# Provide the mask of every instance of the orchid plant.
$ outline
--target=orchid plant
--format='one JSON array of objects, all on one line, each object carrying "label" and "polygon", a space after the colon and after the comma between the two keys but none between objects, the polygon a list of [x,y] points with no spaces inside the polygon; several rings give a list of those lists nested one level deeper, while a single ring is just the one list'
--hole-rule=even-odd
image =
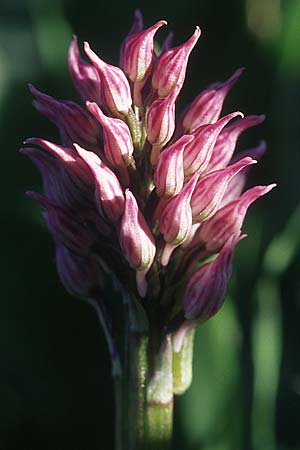
[{"label": "orchid plant", "polygon": [[[199,26],[185,43],[171,48],[172,35],[168,36],[158,51],[153,40],[166,21],[161,20],[149,28],[144,28],[141,13],[137,11],[132,28],[121,45],[119,68],[102,60],[85,42],[84,49],[87,60],[80,55],[77,38],[73,37],[69,51],[69,64],[72,81],[83,102],[83,107],[70,100],[58,100],[29,85],[34,107],[59,127],[61,145],[38,137],[27,139],[21,152],[31,158],[41,172],[44,194],[27,193],[42,205],[46,223],[55,243],[57,270],[63,285],[73,295],[84,299],[95,307],[107,340],[115,383],[116,415],[116,450],[167,449],[171,439],[174,394],[183,394],[191,383],[194,329],[213,316],[222,306],[231,274],[233,254],[236,246],[245,236],[241,231],[248,207],[258,198],[269,192],[276,185],[256,186],[243,192],[249,170],[265,152],[265,142],[234,156],[234,152],[239,136],[246,130],[261,123],[265,117],[261,115],[245,116],[239,111],[220,117],[225,98],[243,71],[239,68],[228,80],[210,85],[175,119],[176,102],[184,82],[189,56],[201,34]],[[118,293],[118,302],[112,300],[111,290]]]}]

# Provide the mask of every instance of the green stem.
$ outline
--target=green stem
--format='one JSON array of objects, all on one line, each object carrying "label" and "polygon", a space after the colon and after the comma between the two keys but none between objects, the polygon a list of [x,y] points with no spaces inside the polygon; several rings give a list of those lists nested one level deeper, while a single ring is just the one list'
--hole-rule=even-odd
[{"label": "green stem", "polygon": [[172,435],[173,413],[173,385],[172,362],[172,345],[170,336],[167,336],[156,357],[155,355],[153,372],[149,380],[147,388],[147,446],[147,450],[167,450],[170,446]]},{"label": "green stem", "polygon": [[124,291],[123,295],[124,315],[125,320],[124,334],[121,340],[122,347],[121,360],[121,370],[114,375],[115,387],[115,401],[116,405],[115,420],[116,424],[115,433],[115,450],[168,450],[172,435],[173,405],[173,374],[172,370],[173,350],[170,335],[160,344],[160,330],[149,332],[148,321],[141,303]]}]

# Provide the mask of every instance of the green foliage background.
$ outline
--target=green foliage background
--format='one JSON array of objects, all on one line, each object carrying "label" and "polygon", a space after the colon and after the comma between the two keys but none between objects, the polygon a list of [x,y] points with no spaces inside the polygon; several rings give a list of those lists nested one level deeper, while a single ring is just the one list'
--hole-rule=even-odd
[{"label": "green foliage background", "polygon": [[174,450],[300,450],[300,254],[300,4],[298,0],[204,0],[126,1],[102,2],[98,0],[0,0],[0,59],[1,231],[0,372],[0,450],[88,450],[111,449],[113,440],[113,398],[108,357],[103,336],[94,313],[89,306],[68,296],[60,285],[55,271],[53,245],[40,217],[40,209],[23,195],[26,189],[40,189],[40,177],[31,162],[17,154],[23,138],[33,136],[57,139],[56,129],[32,109],[26,83],[30,81],[42,90],[56,97],[77,99],[69,78],[66,58],[67,50],[73,31],[83,40],[88,40],[104,59],[117,64],[119,44],[131,25],[134,8],[141,7],[147,26],[162,18],[167,19],[175,34],[175,44],[181,43],[191,34],[196,24],[201,26],[203,34],[191,58],[181,104],[189,101],[210,82],[225,80],[237,67],[245,66],[247,70],[228,98],[224,112],[240,109],[245,113],[267,113],[266,123],[245,135],[240,141],[240,149],[255,144],[263,137],[268,141],[268,152],[252,175],[251,184],[277,182],[279,187],[266,198],[258,201],[248,214],[244,229],[250,237],[241,243],[235,258],[235,270],[226,304],[217,317],[198,329],[193,384],[188,393],[176,401]]}]

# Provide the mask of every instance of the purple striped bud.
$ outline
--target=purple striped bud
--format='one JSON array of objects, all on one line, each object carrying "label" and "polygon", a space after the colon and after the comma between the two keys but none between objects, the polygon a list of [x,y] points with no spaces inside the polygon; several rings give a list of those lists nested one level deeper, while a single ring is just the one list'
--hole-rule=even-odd
[{"label": "purple striped bud", "polygon": [[190,204],[191,197],[199,176],[198,174],[195,174],[184,187],[179,194],[173,197],[165,203],[163,210],[159,219],[159,229],[163,236],[166,243],[161,258],[161,262],[163,266],[167,265],[172,252],[175,248],[186,240],[192,226],[192,210]]},{"label": "purple striped bud", "polygon": [[68,147],[71,147],[74,142],[93,149],[97,146],[100,135],[99,127],[94,119],[82,108],[74,102],[66,100],[58,100],[39,91],[33,86],[29,84],[29,91],[37,98],[33,102],[34,107],[50,120],[59,128],[63,144]]},{"label": "purple striped bud", "polygon": [[191,142],[194,138],[192,135],[184,135],[173,144],[165,149],[160,155],[157,166],[155,168],[154,175],[154,179],[156,190],[158,196],[171,197],[178,194],[181,190],[184,184],[183,155],[184,150],[186,145]]},{"label": "purple striped bud", "polygon": [[183,44],[179,46],[162,53],[157,61],[153,71],[152,80],[152,86],[158,93],[159,97],[167,97],[172,92],[176,91],[177,96],[184,82],[188,59],[193,48],[200,37],[201,31],[199,27],[197,26],[191,38]]},{"label": "purple striped bud", "polygon": [[66,207],[78,207],[87,206],[87,199],[77,187],[67,173],[60,161],[40,149],[27,147],[20,150],[20,153],[29,156],[32,161],[36,164],[41,174],[43,186],[43,189],[48,199],[61,206]]},{"label": "purple striped bud", "polygon": [[92,256],[83,256],[75,254],[66,247],[58,242],[56,244],[56,253],[55,258],[58,275],[65,289],[72,295],[84,298],[88,298],[94,295],[97,290],[101,287],[102,281],[102,273],[99,266],[96,261]]},{"label": "purple striped bud", "polygon": [[241,160],[227,167],[227,168],[211,172],[204,176],[197,184],[193,192],[191,199],[191,204],[194,222],[200,222],[209,219],[217,210],[219,206],[230,180],[243,169],[247,166],[258,162],[250,157],[246,157]]},{"label": "purple striped bud", "polygon": [[[241,195],[246,184],[248,174],[251,168],[252,167],[247,167],[249,168],[245,168],[235,176],[232,178],[227,187],[224,195],[220,204],[220,207],[223,207],[231,201],[237,199]],[[231,160],[234,162],[242,156],[248,156],[256,160],[260,160],[264,154],[266,150],[266,145],[265,141],[261,141],[261,142],[257,147],[240,152],[237,156]]]},{"label": "purple striped bud", "polygon": [[132,103],[130,89],[128,81],[125,75],[121,69],[105,62],[94,53],[87,42],[84,43],[84,51],[98,71],[101,81],[101,94],[103,102],[112,115],[121,116],[127,115]]},{"label": "purple striped bud", "polygon": [[103,128],[104,151],[107,159],[112,166],[120,168],[121,167],[126,167],[132,163],[133,145],[131,135],[128,127],[121,119],[106,117],[96,103],[87,102],[86,106],[90,112],[99,122]]},{"label": "purple striped bud", "polygon": [[59,241],[64,245],[77,254],[84,255],[88,253],[96,240],[96,236],[87,226],[85,222],[77,212],[75,213],[67,208],[63,208],[53,203],[44,196],[35,192],[27,192],[28,196],[34,199],[42,205],[45,209],[44,217],[48,227],[55,241]]},{"label": "purple striped bud", "polygon": [[238,111],[227,115],[218,120],[215,124],[209,124],[199,127],[193,134],[195,138],[190,144],[186,146],[184,153],[184,166],[185,176],[188,177],[198,171],[203,172],[209,163],[215,144],[220,133],[225,126],[234,118],[238,116],[244,117],[242,113]]},{"label": "purple striped bud", "polygon": [[222,131],[218,137],[210,160],[206,170],[208,172],[215,170],[221,169],[227,166],[231,159],[235,149],[237,141],[241,134],[246,130],[251,127],[261,124],[265,119],[265,115],[250,115],[239,120],[235,122]]},{"label": "purple striped bud", "polygon": [[75,148],[82,159],[89,167],[94,177],[95,191],[95,200],[98,211],[100,215],[104,214],[111,222],[117,222],[123,214],[124,208],[124,197],[122,188],[116,176],[100,159],[97,155],[82,148],[78,145],[75,144]]},{"label": "purple striped bud", "polygon": [[215,83],[211,85],[197,96],[184,113],[182,121],[182,126],[185,131],[192,133],[200,126],[211,123],[215,123],[219,118],[223,105],[226,96],[243,71],[243,69],[238,69],[228,80],[223,83]]},{"label": "purple striped bud", "polygon": [[194,320],[200,323],[204,322],[215,314],[220,309],[224,302],[228,284],[232,271],[232,262],[234,249],[238,242],[246,236],[232,235],[222,249],[219,255],[216,259],[201,266],[191,277],[186,287],[184,294],[183,305],[185,318],[189,320]]},{"label": "purple striped bud", "polygon": [[214,216],[202,224],[197,234],[198,242],[205,244],[205,247],[211,254],[219,251],[232,234],[239,234],[246,214],[249,207],[255,200],[271,191],[277,184],[271,184],[267,186],[256,186],[248,190],[240,197],[218,210]]},{"label": "purple striped bud", "polygon": [[161,20],[149,28],[138,33],[133,34],[128,37],[124,45],[122,67],[125,73],[132,82],[142,82],[148,75],[152,65],[153,59],[154,36],[158,29],[164,25],[167,25],[167,21]]},{"label": "purple striped bud", "polygon": [[137,271],[137,283],[138,291],[141,297],[146,296],[147,285],[145,276],[152,264],[156,250],[155,241],[148,227],[147,223],[139,209],[138,205],[134,196],[129,189],[126,189],[125,194],[125,204],[124,213],[121,220],[119,234],[119,240],[122,251],[130,266]]},{"label": "purple striped bud", "polygon": [[80,95],[83,101],[92,101],[101,104],[101,84],[99,76],[97,71],[94,66],[88,63],[81,58],[78,46],[78,41],[76,36],[74,35],[69,48],[68,57],[69,68],[72,80],[75,88]]},{"label": "purple striped bud", "polygon": [[61,146],[41,138],[30,138],[24,141],[25,144],[36,145],[40,147],[48,152],[58,158],[58,159],[71,176],[76,185],[80,188],[85,189],[93,184],[93,178],[87,166],[77,154],[74,148],[69,148]]},{"label": "purple striped bud", "polygon": [[175,99],[173,95],[168,97],[155,100],[150,106],[146,118],[146,128],[148,141],[155,146],[162,146],[166,145],[171,138],[174,132],[175,128]]},{"label": "purple striped bud", "polygon": [[140,32],[144,29],[143,19],[141,11],[137,9],[134,14],[134,20],[131,28],[127,35],[123,41],[120,48],[120,60],[119,65],[122,69],[124,65],[123,61],[124,49],[124,48],[127,42],[131,36]]}]

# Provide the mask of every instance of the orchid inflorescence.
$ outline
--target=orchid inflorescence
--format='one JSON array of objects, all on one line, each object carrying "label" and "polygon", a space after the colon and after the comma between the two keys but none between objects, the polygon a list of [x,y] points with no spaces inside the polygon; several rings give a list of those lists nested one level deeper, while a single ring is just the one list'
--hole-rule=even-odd
[{"label": "orchid inflorescence", "polygon": [[[110,276],[142,304],[146,311],[155,301],[162,329],[176,331],[184,324],[202,323],[216,313],[223,303],[231,270],[233,252],[242,235],[241,230],[248,207],[259,197],[270,191],[275,185],[255,186],[242,193],[249,169],[265,153],[265,143],[233,156],[238,138],[246,130],[263,122],[264,115],[245,116],[239,111],[220,117],[225,97],[243,71],[239,68],[227,81],[210,85],[196,97],[176,121],[175,116],[176,101],[183,85],[189,56],[202,32],[197,26],[192,36],[181,45],[171,48],[171,36],[167,37],[159,52],[154,45],[154,38],[159,29],[167,24],[163,19],[145,30],[141,14],[136,12],[133,26],[121,46],[120,68],[106,63],[85,42],[84,51],[88,60],[84,60],[79,53],[77,38],[73,37],[69,51],[69,64],[72,80],[86,108],[68,100],[58,100],[41,92],[30,84],[29,89],[35,97],[33,105],[59,128],[62,146],[41,138],[28,138],[21,152],[29,156],[38,167],[42,175],[44,194],[28,193],[45,208],[44,218],[55,242],[57,267],[60,278],[67,290],[78,297],[95,298],[103,289],[105,278]],[[173,344],[180,349],[180,338]]]}]

